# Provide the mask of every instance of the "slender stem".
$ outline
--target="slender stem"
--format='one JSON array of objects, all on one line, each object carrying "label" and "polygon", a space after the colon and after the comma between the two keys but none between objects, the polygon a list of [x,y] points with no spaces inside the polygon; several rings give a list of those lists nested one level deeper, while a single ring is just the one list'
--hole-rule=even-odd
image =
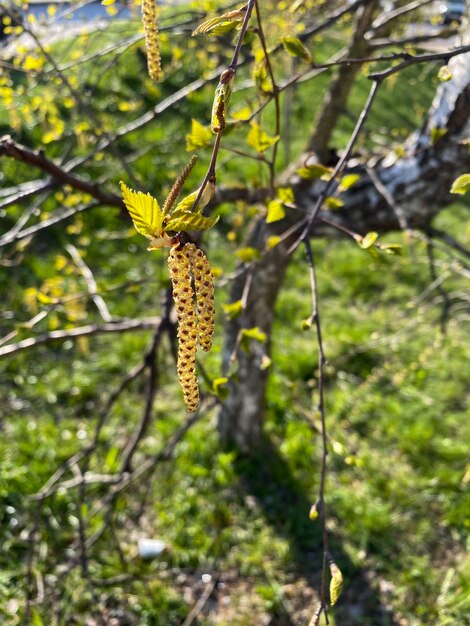
[{"label": "slender stem", "polygon": [[341,175],[345,168],[360,132],[364,125],[378,91],[381,81],[376,79],[372,85],[367,100],[359,117],[349,141],[330,178],[322,191],[319,195],[317,200],[303,230],[299,238],[293,243],[288,252],[290,254],[297,248],[300,243],[308,238],[310,230],[316,219],[326,199],[330,193],[336,181],[336,178]]},{"label": "slender stem", "polygon": [[[263,50],[266,62],[267,71],[270,77],[272,88],[275,111],[275,125],[274,132],[275,136],[279,136],[281,128],[280,123],[281,112],[280,109],[280,103],[279,88],[276,82],[266,43],[261,17],[258,0],[255,0],[255,6],[258,25],[257,31]],[[275,166],[277,157],[278,145],[279,142],[275,142],[272,151],[272,156],[268,164],[270,172],[270,186],[271,194],[274,195],[275,176],[276,170]]]},{"label": "slender stem", "polygon": [[320,592],[320,606],[316,616],[319,624],[320,615],[324,612],[328,624],[326,592],[327,571],[329,550],[329,540],[326,522],[325,489],[328,450],[324,395],[324,368],[326,361],[323,343],[321,324],[318,302],[318,293],[315,266],[310,242],[308,238],[303,241],[310,275],[310,282],[312,301],[312,312],[311,319],[315,326],[318,351],[318,400],[317,409],[320,415],[321,425],[322,455],[321,459],[320,482],[317,504],[322,533],[322,541],[323,545],[321,583]]},{"label": "slender stem", "polygon": [[[247,8],[234,51],[230,65],[220,73],[220,78],[225,72],[229,71],[234,76],[237,70],[238,64],[238,60],[242,44],[255,3],[255,0],[248,0]],[[193,211],[195,210],[206,187],[209,182],[215,182],[215,175],[216,165],[220,148],[222,131],[216,134],[211,160],[209,166],[191,209]]]}]

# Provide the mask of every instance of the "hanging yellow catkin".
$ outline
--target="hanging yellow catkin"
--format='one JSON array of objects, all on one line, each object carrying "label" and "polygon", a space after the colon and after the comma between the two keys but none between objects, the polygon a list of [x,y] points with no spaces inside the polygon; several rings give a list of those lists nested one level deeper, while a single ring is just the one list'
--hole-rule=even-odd
[{"label": "hanging yellow catkin", "polygon": [[199,402],[199,392],[196,374],[197,329],[193,289],[191,284],[190,263],[184,251],[178,246],[171,249],[168,259],[168,265],[173,288],[173,295],[178,321],[178,348],[177,371],[180,384],[183,390],[185,403],[189,412],[195,411]]},{"label": "hanging yellow catkin", "polygon": [[214,296],[214,280],[208,259],[202,250],[198,248],[193,244],[185,244],[184,249],[190,264],[194,280],[198,320],[198,326],[199,342],[204,351],[209,351],[212,346],[212,342],[214,331],[214,319],[215,315]]},{"label": "hanging yellow catkin", "polygon": [[146,43],[147,61],[149,75],[155,81],[159,80],[161,73],[160,39],[158,31],[157,9],[156,0],[142,0],[142,17]]}]

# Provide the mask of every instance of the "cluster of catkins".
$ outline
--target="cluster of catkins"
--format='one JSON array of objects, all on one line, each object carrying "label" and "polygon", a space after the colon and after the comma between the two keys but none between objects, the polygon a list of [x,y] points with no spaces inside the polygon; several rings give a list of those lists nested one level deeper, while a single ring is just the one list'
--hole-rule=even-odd
[{"label": "cluster of catkins", "polygon": [[172,247],[168,259],[168,263],[173,289],[173,295],[178,321],[178,352],[177,373],[182,388],[187,409],[191,412],[195,411],[199,402],[199,391],[196,373],[196,353],[198,340],[203,350],[207,351],[211,349],[214,330],[214,280],[208,260],[203,251],[191,243]]}]

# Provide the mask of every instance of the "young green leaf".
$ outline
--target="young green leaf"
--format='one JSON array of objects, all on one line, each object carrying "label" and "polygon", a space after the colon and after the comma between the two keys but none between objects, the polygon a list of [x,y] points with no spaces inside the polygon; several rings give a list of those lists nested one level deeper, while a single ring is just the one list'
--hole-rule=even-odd
[{"label": "young green leaf", "polygon": [[[172,218],[175,218],[179,215],[191,210],[199,192],[199,189],[198,189],[182,199],[177,205],[172,213]],[[215,190],[215,185],[212,183],[208,183],[205,187],[203,192],[198,202],[198,204],[194,212],[199,214],[207,204],[211,201],[214,196]]]},{"label": "young green leaf", "polygon": [[251,129],[247,137],[247,141],[248,145],[254,148],[257,152],[262,153],[279,141],[279,136],[270,136],[260,127],[258,123],[254,121],[251,125]]},{"label": "young green leaf", "polygon": [[168,219],[166,225],[167,230],[178,232],[181,231],[204,230],[210,229],[217,223],[219,216],[215,218],[205,217],[198,213],[189,212],[178,212],[176,215],[172,214]]},{"label": "young green leaf", "polygon": [[285,50],[292,56],[300,58],[310,63],[312,62],[312,56],[310,52],[302,42],[297,37],[293,36],[286,36],[281,38],[281,42]]},{"label": "young green leaf", "polygon": [[212,139],[212,135],[211,131],[208,127],[204,126],[198,121],[196,119],[192,119],[191,131],[192,132],[186,135],[186,150],[191,151],[202,148],[208,147],[210,144]]},{"label": "young green leaf", "polygon": [[136,230],[141,234],[150,239],[157,237],[161,234],[163,219],[164,216],[156,199],[149,194],[145,194],[141,192],[137,192],[127,187],[122,180],[120,184],[123,196],[123,200],[125,205],[128,210]]},{"label": "young green leaf", "polygon": [[465,173],[460,176],[454,181],[451,189],[451,193],[456,194],[463,195],[470,191],[470,173]]},{"label": "young green leaf", "polygon": [[279,199],[275,199],[270,201],[268,205],[268,211],[266,219],[266,223],[270,223],[278,221],[285,217],[285,212],[283,207],[283,203]]},{"label": "young green leaf", "polygon": [[452,74],[448,66],[444,65],[439,69],[437,77],[440,82],[446,82],[451,80],[452,78]]},{"label": "young green leaf", "polygon": [[273,236],[268,237],[267,241],[266,242],[266,248],[269,250],[275,247],[280,243],[282,237],[273,235]]},{"label": "young green leaf", "polygon": [[259,260],[261,257],[261,253],[257,248],[251,247],[245,247],[243,248],[239,248],[235,253],[238,258],[242,261],[246,263]]},{"label": "young green leaf", "polygon": [[336,210],[344,206],[344,201],[339,198],[332,196],[328,196],[325,201],[325,205],[328,209],[332,210]]},{"label": "young green leaf", "polygon": [[192,36],[200,34],[213,35],[213,36],[227,32],[237,27],[243,20],[246,14],[247,6],[245,5],[236,10],[233,10],[205,21],[201,24],[193,31]]},{"label": "young green leaf", "polygon": [[254,327],[249,329],[242,329],[241,334],[240,346],[244,350],[248,352],[252,341],[257,341],[260,343],[265,343],[267,339],[267,335],[258,327]]},{"label": "young green leaf", "polygon": [[356,174],[349,174],[347,175],[346,175],[342,178],[338,187],[338,191],[341,192],[347,191],[349,189],[360,179],[360,175]]},{"label": "young green leaf", "polygon": [[240,315],[243,310],[243,304],[241,300],[237,300],[237,301],[230,303],[224,305],[223,308],[226,315],[230,320],[234,319]]},{"label": "young green leaf", "polygon": [[314,164],[307,166],[303,167],[297,170],[297,174],[303,179],[308,180],[312,180],[321,178],[327,181],[332,171],[332,169],[320,164]]},{"label": "young green leaf", "polygon": [[359,246],[363,249],[368,249],[372,247],[375,243],[379,236],[377,232],[371,232],[367,233],[364,237],[357,235],[355,238]]}]

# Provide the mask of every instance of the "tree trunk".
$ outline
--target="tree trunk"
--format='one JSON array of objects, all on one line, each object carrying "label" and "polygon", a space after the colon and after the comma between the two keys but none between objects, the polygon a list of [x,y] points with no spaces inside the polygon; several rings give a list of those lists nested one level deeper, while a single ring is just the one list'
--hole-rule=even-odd
[{"label": "tree trunk", "polygon": [[[255,449],[261,434],[265,405],[265,390],[268,372],[271,330],[274,314],[274,304],[288,264],[287,243],[277,246],[264,255],[261,261],[242,273],[235,281],[231,293],[231,302],[245,301],[246,305],[241,315],[227,323],[223,356],[223,373],[230,373],[229,394],[219,414],[219,433],[224,444],[234,445],[241,451],[247,453]],[[281,229],[277,223],[270,227],[261,219],[255,226],[247,245],[264,251],[267,238],[271,235],[275,235]],[[243,329],[256,328],[266,334],[267,342],[251,340],[249,346],[243,345],[241,333]]]},{"label": "tree trunk", "polygon": [[[451,199],[449,191],[453,181],[459,174],[470,170],[470,152],[464,142],[470,135],[470,53],[453,58],[449,63],[453,78],[439,87],[430,109],[425,127],[411,135],[406,146],[406,155],[399,159],[392,153],[374,168],[375,182],[370,178],[364,165],[351,169],[362,174],[361,181],[344,195],[345,207],[331,214],[322,213],[330,219],[363,234],[371,230],[383,232],[399,228],[400,224],[410,228],[424,229],[429,226],[433,218]],[[246,308],[243,315],[229,323],[225,340],[224,362],[227,368],[231,355],[238,366],[236,375],[231,378],[229,395],[219,415],[219,430],[223,440],[235,443],[240,450],[246,453],[255,450],[262,428],[265,406],[265,390],[268,370],[261,368],[263,356],[269,356],[270,336],[276,298],[288,263],[287,251],[289,241],[264,255],[254,270],[251,287],[246,297]],[[300,180],[296,174],[284,173],[281,184],[290,184],[294,190],[297,204],[308,211],[313,207],[324,183],[320,181],[308,182]],[[298,218],[298,214],[291,210],[281,222],[268,226],[261,219],[255,226],[249,245],[264,250],[267,235],[287,230]],[[250,352],[244,352],[238,342],[241,329],[257,327],[269,335],[267,343],[263,345],[253,340]],[[241,299],[246,282],[246,273],[235,281],[232,293],[232,302]],[[448,129],[446,133],[434,146],[431,139],[432,128]],[[317,221],[311,234],[322,235],[326,233],[325,227]],[[470,30],[463,25],[464,39],[470,39]],[[305,160],[304,154],[299,163]]]},{"label": "tree trunk", "polygon": [[[309,149],[317,155],[319,162],[328,164],[329,158],[329,148],[332,135],[340,116],[345,112],[348,98],[357,76],[361,69],[359,64],[341,65],[332,80],[321,109],[315,122],[315,130],[310,142]],[[357,18],[351,43],[344,56],[348,58],[362,58],[368,56],[371,50],[371,46],[365,38],[365,35],[373,21],[378,2],[375,0],[371,0],[361,8]]]}]

